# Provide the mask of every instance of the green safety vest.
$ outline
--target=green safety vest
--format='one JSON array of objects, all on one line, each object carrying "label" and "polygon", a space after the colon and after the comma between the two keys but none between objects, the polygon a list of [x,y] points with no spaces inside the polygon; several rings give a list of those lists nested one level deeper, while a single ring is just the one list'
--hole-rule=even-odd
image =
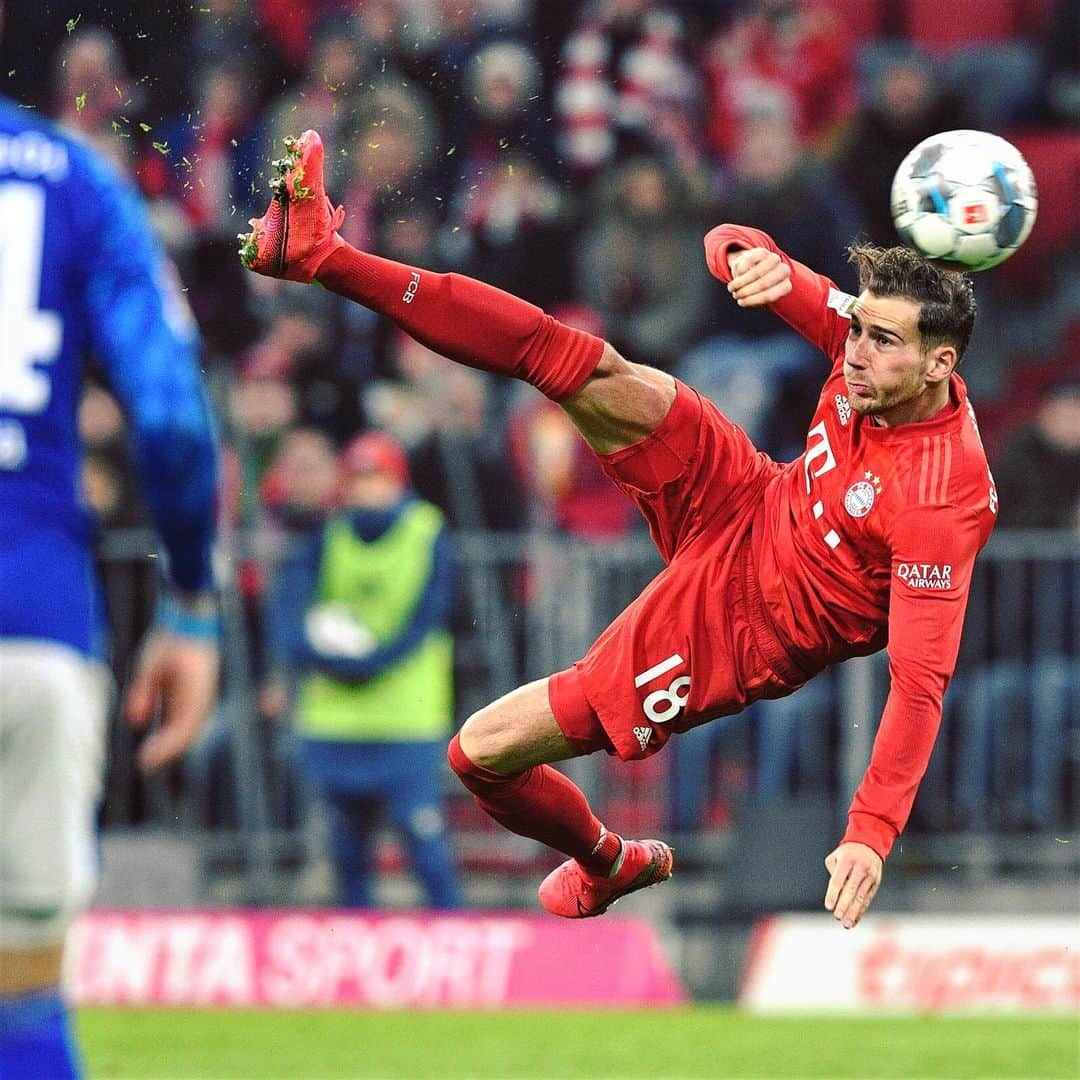
[{"label": "green safety vest", "polygon": [[[451,729],[453,705],[452,638],[448,630],[437,629],[430,632],[418,647],[385,671],[356,686],[315,672],[300,681],[296,725],[303,735],[318,739],[390,742],[435,740],[445,737]],[[316,602],[345,605],[370,629],[380,646],[398,636],[410,619],[431,574],[433,547],[445,521],[441,512],[428,502],[414,501],[384,535],[369,543],[356,536],[347,516],[333,518],[326,526]]]}]

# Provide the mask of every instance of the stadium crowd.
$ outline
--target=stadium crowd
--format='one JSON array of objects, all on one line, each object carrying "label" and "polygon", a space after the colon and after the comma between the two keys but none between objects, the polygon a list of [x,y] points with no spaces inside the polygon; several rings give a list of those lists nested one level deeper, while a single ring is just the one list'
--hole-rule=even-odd
[{"label": "stadium crowd", "polygon": [[[672,371],[711,395],[774,457],[796,456],[819,384],[820,364],[805,344],[765,314],[755,318],[724,304],[701,256],[701,236],[717,220],[751,221],[807,263],[845,283],[844,246],[856,235],[891,244],[888,192],[895,164],[923,136],[953,127],[990,127],[1035,148],[1040,182],[1048,164],[1076,184],[1076,5],[1048,0],[981,1],[977,32],[947,31],[927,5],[770,0],[659,4],[628,0],[542,5],[523,0],[309,0],[297,3],[215,0],[205,5],[85,4],[75,25],[47,25],[42,14],[11,18],[9,50],[33,29],[40,47],[58,36],[48,101],[25,97],[104,150],[144,190],[200,325],[230,449],[225,510],[234,523],[288,525],[334,499],[332,451],[364,427],[388,430],[407,446],[417,487],[462,526],[555,528],[589,540],[621,535],[638,525],[618,493],[603,483],[566,423],[533,394],[454,367],[329,294],[241,275],[234,238],[266,201],[265,163],[286,136],[316,126],[332,152],[330,191],[347,207],[346,239],[383,255],[487,280],[610,338],[627,356]],[[996,455],[1006,430],[1075,354],[1079,302],[1073,209],[1054,207],[1055,187],[1045,190],[1035,239],[1008,267],[979,281],[982,330],[965,373]],[[85,411],[93,497],[106,523],[130,521],[118,427],[95,389]]]},{"label": "stadium crowd", "polygon": [[[762,449],[783,460],[799,455],[823,374],[820,356],[766,313],[735,312],[705,268],[701,236],[720,220],[753,223],[793,255],[843,284],[854,280],[842,252],[855,236],[894,243],[888,200],[892,172],[909,148],[934,131],[986,127],[1010,137],[1029,157],[1041,186],[1040,220],[1028,245],[999,271],[977,278],[980,320],[965,377],[977,404],[992,460],[999,461],[1003,524],[1075,527],[1079,511],[1077,423],[1080,306],[1076,185],[1080,170],[1080,15],[1070,0],[976,0],[965,30],[937,3],[861,0],[596,0],[559,4],[514,0],[207,0],[201,4],[88,3],[66,24],[45,6],[12,12],[4,52],[52,73],[48,89],[27,63],[7,63],[10,93],[88,139],[137,181],[176,265],[203,335],[204,357],[226,443],[222,512],[228,525],[278,538],[315,527],[340,499],[338,450],[364,429],[388,432],[407,448],[414,487],[461,529],[552,530],[591,543],[626,536],[642,526],[629,503],[604,477],[563,413],[530,389],[453,365],[333,294],[242,273],[235,238],[266,205],[269,161],[287,135],[316,127],[330,150],[328,188],[348,211],[343,233],[351,243],[403,262],[462,272],[500,286],[610,340],[628,357],[674,373],[716,400]],[[90,383],[79,416],[87,446],[86,490],[105,526],[142,521],[126,460],[122,416],[101,384]],[[254,561],[241,568],[240,583],[257,618],[267,580]],[[1032,498],[1028,460],[1039,478],[1054,490]]]}]

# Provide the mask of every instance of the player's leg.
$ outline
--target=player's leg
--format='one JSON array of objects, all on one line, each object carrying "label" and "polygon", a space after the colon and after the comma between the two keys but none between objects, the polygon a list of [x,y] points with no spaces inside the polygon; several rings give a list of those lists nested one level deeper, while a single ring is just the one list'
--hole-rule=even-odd
[{"label": "player's leg", "polygon": [[62,1078],[80,1075],[66,1008],[59,989],[65,935],[73,915],[88,901],[95,879],[94,813],[100,791],[107,684],[103,670],[65,647],[44,643],[2,642],[0,646],[0,877],[0,1075],[7,1080],[46,1076]]},{"label": "player's leg", "polygon": [[675,382],[669,375],[626,361],[597,337],[561,324],[533,305],[489,285],[458,274],[438,274],[362,252],[345,243],[336,233],[343,212],[334,211],[324,191],[322,174],[323,148],[315,132],[309,132],[289,143],[287,156],[276,163],[275,195],[265,216],[252,222],[253,232],[242,237],[241,259],[248,268],[264,274],[318,283],[387,317],[427,347],[465,365],[526,380],[556,402],[567,402],[569,414],[595,449],[607,454],[634,444],[660,425],[675,399]]},{"label": "player's leg", "polygon": [[595,815],[580,788],[550,764],[596,750],[584,738],[572,740],[563,729],[570,726],[566,703],[560,702],[561,717],[557,720],[551,698],[551,679],[542,679],[513,691],[471,716],[450,745],[447,759],[481,808],[507,829],[542,842],[571,857],[541,884],[540,900],[550,912],[574,919],[602,914],[617,898],[666,879],[672,873],[671,849],[657,841],[626,841],[606,828]]},{"label": "player's leg", "polygon": [[611,345],[606,343],[600,361],[589,379],[576,391],[559,401],[562,407],[594,451],[601,455],[609,455],[638,444],[657,430],[668,416],[677,396],[677,384],[673,377],[656,369],[626,360]]}]

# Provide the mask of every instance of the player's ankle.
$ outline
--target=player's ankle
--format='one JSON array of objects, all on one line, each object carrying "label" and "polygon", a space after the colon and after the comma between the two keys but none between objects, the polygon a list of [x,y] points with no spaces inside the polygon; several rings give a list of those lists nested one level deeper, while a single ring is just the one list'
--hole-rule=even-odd
[{"label": "player's ankle", "polygon": [[601,826],[600,836],[587,858],[577,860],[586,872],[597,877],[614,876],[621,865],[624,847],[621,837]]},{"label": "player's ankle", "polygon": [[608,878],[613,878],[617,877],[622,868],[626,852],[626,845],[619,837],[619,849],[608,873]]}]

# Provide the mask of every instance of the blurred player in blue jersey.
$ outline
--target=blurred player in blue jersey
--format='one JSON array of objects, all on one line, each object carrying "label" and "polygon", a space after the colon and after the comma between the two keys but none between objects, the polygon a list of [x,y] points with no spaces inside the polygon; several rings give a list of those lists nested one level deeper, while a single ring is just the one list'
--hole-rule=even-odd
[{"label": "blurred player in blue jersey", "polygon": [[107,691],[91,545],[93,527],[78,495],[81,460],[76,415],[84,364],[90,352],[98,359],[128,419],[142,486],[167,556],[156,621],[142,647],[124,705],[128,721],[143,727],[160,711],[160,724],[140,745],[140,763],[148,771],[174,759],[192,743],[214,701],[219,666],[217,612],[211,578],[216,482],[216,445],[198,368],[196,331],[171,269],[151,238],[148,220],[134,189],[90,151],[33,114],[0,97],[0,1077],[9,1080],[78,1077],[79,1069],[59,988],[63,945],[69,921],[91,895],[95,876],[95,814],[101,783]]}]

